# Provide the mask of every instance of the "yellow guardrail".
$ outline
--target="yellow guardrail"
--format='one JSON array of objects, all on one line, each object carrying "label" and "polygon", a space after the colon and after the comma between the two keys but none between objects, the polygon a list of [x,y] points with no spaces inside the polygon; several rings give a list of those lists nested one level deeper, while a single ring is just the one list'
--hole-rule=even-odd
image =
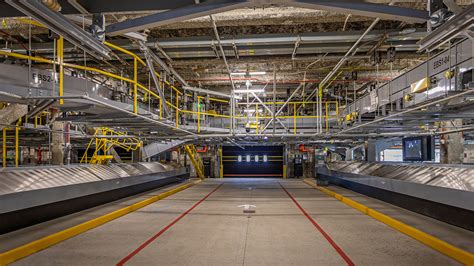
[{"label": "yellow guardrail", "polygon": [[[96,129],[93,137],[90,141],[79,163],[100,164],[105,164],[111,160],[113,156],[108,154],[110,149],[113,147],[119,147],[124,149],[128,151],[134,151],[141,147],[141,143],[140,139],[136,138],[126,137],[127,132],[122,132],[116,131],[106,127],[101,127]],[[88,152],[93,146],[94,148],[93,154],[89,159]],[[120,136],[125,136],[121,139]]]},{"label": "yellow guardrail", "polygon": [[[147,67],[146,63],[136,54],[128,50],[109,42],[103,43],[112,49],[132,57],[134,61],[133,79],[129,78],[96,68],[85,66],[72,64],[64,62],[63,57],[64,40],[61,36],[57,42],[57,59],[56,61],[36,56],[30,56],[12,52],[0,51],[1,55],[48,64],[54,64],[59,66],[60,73],[59,78],[59,96],[63,96],[64,79],[63,81],[64,72],[63,67],[92,72],[99,74],[115,79],[129,83],[133,86],[133,112],[138,114],[138,93],[142,94],[144,98],[153,97],[159,101],[160,118],[162,118],[162,106],[164,103],[172,108],[175,113],[175,126],[179,128],[179,117],[180,113],[197,115],[197,129],[200,133],[201,121],[201,117],[232,118],[231,115],[219,114],[200,110],[199,107],[197,111],[185,110],[179,108],[179,96],[185,94],[168,81],[164,81],[165,84],[175,91],[176,97],[174,104],[165,99],[161,99],[159,95],[138,81],[138,65]],[[303,119],[324,118],[326,121],[326,129],[328,130],[330,118],[337,118],[339,114],[339,107],[337,101],[324,101],[326,113],[319,116],[311,116],[297,115],[295,110],[293,110],[293,115],[282,115],[275,117],[279,119],[293,119],[293,133],[297,134],[297,119]],[[45,27],[34,20],[24,19],[20,19],[16,21],[42,27]],[[314,101],[297,101],[288,103],[294,107],[298,104],[303,105],[318,103]],[[255,118],[258,126],[258,119],[272,119],[274,116],[266,115],[261,115],[257,113]],[[329,105],[334,103],[336,115],[329,115]],[[230,103],[227,100],[209,97],[210,101],[225,103]],[[266,104],[282,105],[285,102],[266,102]],[[245,116],[234,116],[233,118],[240,120],[249,118]],[[197,96],[198,102],[207,98],[203,96]],[[256,126],[257,135],[261,127]],[[63,104],[64,100],[60,98],[60,104]],[[155,71],[155,74],[160,77],[159,73]],[[186,94],[188,97],[193,95]]]}]

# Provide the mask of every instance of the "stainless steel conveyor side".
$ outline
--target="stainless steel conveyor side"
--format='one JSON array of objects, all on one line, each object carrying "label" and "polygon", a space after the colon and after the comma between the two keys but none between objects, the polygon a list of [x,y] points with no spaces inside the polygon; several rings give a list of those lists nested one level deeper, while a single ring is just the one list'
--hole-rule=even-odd
[{"label": "stainless steel conveyor side", "polygon": [[189,171],[183,167],[177,167],[157,162],[143,162],[145,163],[100,165],[74,165],[62,167],[44,167],[5,169],[0,172],[0,234],[65,215],[139,193],[175,182],[183,181],[189,177]]}]

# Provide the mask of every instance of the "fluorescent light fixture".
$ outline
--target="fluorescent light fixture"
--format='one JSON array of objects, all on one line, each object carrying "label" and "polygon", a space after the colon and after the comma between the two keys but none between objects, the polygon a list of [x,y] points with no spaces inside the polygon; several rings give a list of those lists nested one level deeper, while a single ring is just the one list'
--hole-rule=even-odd
[{"label": "fluorescent light fixture", "polygon": [[250,162],[250,158],[251,159],[250,155],[246,155],[246,162]]},{"label": "fluorescent light fixture", "polygon": [[232,72],[231,75],[234,76],[245,76],[246,74],[246,72]]},{"label": "fluorescent light fixture", "polygon": [[240,89],[234,90],[234,93],[253,93],[251,92],[256,93],[263,93],[264,91],[263,87],[262,89]]},{"label": "fluorescent light fixture", "polygon": [[259,160],[259,156],[257,155],[255,155],[255,162],[258,162]]},{"label": "fluorescent light fixture", "polygon": [[238,155],[238,162],[242,162],[242,156],[240,155]]},{"label": "fluorescent light fixture", "polygon": [[267,73],[264,71],[257,71],[255,72],[232,72],[231,75],[234,76],[244,76],[248,74],[251,76],[264,75]]},{"label": "fluorescent light fixture", "polygon": [[36,0],[6,0],[5,2],[9,4],[26,15],[31,17],[41,23],[54,32],[81,49],[92,56],[99,59],[110,59],[109,54],[112,50],[95,38],[92,35],[76,25],[66,17],[60,13],[51,10],[40,1]]},{"label": "fluorescent light fixture", "polygon": [[[244,112],[247,113],[254,113],[257,111],[254,109],[245,109]],[[261,113],[262,111],[262,109],[259,109],[258,112]]]},{"label": "fluorescent light fixture", "polygon": [[267,155],[263,155],[263,162],[267,162],[268,160]]}]

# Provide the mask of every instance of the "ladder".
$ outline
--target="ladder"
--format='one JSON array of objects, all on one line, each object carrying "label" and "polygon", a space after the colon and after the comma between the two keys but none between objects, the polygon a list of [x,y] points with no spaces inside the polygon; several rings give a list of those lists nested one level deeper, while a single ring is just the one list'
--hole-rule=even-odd
[{"label": "ladder", "polygon": [[[14,161],[15,167],[19,167],[19,130],[20,128],[18,126],[14,128],[3,128],[2,131],[2,165],[4,168],[7,167],[8,149],[14,149]],[[8,131],[14,131],[14,136],[8,135]],[[8,146],[9,142],[9,140],[12,140],[13,146]]]},{"label": "ladder", "polygon": [[188,155],[196,171],[197,175],[200,179],[204,179],[204,166],[202,161],[194,145],[192,144],[188,144],[183,146]]}]

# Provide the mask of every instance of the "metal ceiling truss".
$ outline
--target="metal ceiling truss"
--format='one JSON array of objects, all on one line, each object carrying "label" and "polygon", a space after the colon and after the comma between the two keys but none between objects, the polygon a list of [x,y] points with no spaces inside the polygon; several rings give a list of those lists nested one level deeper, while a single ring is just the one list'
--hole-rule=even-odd
[{"label": "metal ceiling truss", "polygon": [[363,16],[391,20],[395,20],[413,23],[425,23],[429,18],[429,14],[427,11],[402,7],[377,4],[359,0],[297,0],[293,1],[283,1],[294,7],[299,7],[311,9],[323,10],[333,12]]},{"label": "metal ceiling truss", "polygon": [[182,21],[219,13],[236,9],[241,8],[272,5],[287,6],[291,6],[335,12],[386,19],[415,23],[424,23],[429,19],[429,15],[427,11],[420,10],[401,7],[370,3],[358,0],[283,0],[266,1],[258,0],[218,0],[216,1],[208,1],[200,4],[190,5],[179,8],[117,23],[107,26],[106,31],[108,35],[113,36],[135,31],[139,31],[155,27],[162,26]]},{"label": "metal ceiling truss", "polygon": [[224,0],[220,1],[212,1],[194,5],[188,6],[158,13],[109,25],[106,29],[107,35],[114,36],[130,32],[143,30],[148,28],[157,27],[195,18],[232,10],[248,6],[248,1],[240,0],[235,1],[231,0]]}]

